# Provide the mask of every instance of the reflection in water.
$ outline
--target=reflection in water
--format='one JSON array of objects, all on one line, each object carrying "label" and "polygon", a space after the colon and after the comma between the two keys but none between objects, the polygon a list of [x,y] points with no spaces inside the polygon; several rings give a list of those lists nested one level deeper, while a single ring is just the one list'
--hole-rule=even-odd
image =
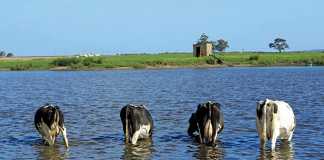
[{"label": "reflection in water", "polygon": [[38,155],[38,159],[51,160],[58,160],[56,159],[62,160],[66,158],[67,158],[67,152],[66,148],[62,148],[62,146],[54,144],[56,145],[52,146],[49,146],[41,144],[38,144],[34,146],[39,153]]},{"label": "reflection in water", "polygon": [[149,139],[145,139],[138,141],[136,145],[133,145],[129,143],[127,144],[125,144],[124,150],[124,154],[123,154],[121,159],[150,159],[152,158],[151,155],[153,151],[153,144],[152,139],[148,138]]},{"label": "reflection in water", "polygon": [[219,141],[216,146],[209,146],[202,144],[197,147],[197,152],[193,155],[198,159],[224,159],[224,149],[221,143]]},{"label": "reflection in water", "polygon": [[279,143],[281,144],[277,146],[276,147],[275,151],[271,151],[271,149],[270,148],[264,149],[262,150],[261,148],[260,153],[258,159],[262,160],[267,159],[281,159],[290,160],[294,159],[294,152],[292,143],[283,141],[283,142]]}]

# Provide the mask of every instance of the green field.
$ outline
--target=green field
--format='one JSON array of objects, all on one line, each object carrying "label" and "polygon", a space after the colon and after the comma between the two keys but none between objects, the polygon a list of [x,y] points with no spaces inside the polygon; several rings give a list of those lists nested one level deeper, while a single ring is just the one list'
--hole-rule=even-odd
[{"label": "green field", "polygon": [[193,57],[191,53],[172,53],[150,54],[129,54],[106,56],[81,58],[71,57],[26,57],[4,58],[0,58],[0,70],[94,70],[109,69],[132,68],[138,69],[147,68],[165,68],[188,67],[215,67],[238,66],[287,66],[316,65],[324,65],[324,52],[297,52],[275,53],[269,53],[245,52],[243,53],[227,52],[226,53],[216,54],[216,56],[202,57],[199,58]]},{"label": "green field", "polygon": [[266,53],[261,53],[226,53],[219,55],[221,59],[228,63],[232,65],[243,65],[245,64],[255,66],[290,66],[311,65],[309,64],[321,66],[324,65],[324,53],[322,52],[297,52],[275,53]]}]

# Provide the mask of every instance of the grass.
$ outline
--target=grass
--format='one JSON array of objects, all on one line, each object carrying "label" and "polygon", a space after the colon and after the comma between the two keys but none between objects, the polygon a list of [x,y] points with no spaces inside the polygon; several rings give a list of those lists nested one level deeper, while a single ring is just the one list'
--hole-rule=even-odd
[{"label": "grass", "polygon": [[241,54],[235,53],[226,53],[219,55],[222,60],[228,63],[235,65],[235,64],[240,65],[245,64],[261,66],[283,65],[306,65],[310,64],[317,65],[324,65],[324,53],[320,52],[290,52],[286,53],[239,53]]},{"label": "grass", "polygon": [[108,56],[103,63],[109,65],[107,66],[126,67],[143,66],[151,67],[172,66],[186,66],[197,65],[206,64],[206,60],[210,59],[210,57],[195,58],[190,54],[182,54],[177,53],[173,54],[160,54],[152,55],[146,54],[130,55],[110,56]]},{"label": "grass", "polygon": [[51,68],[51,67],[50,63],[53,61],[50,59],[28,59],[30,60],[11,59],[1,60],[0,58],[0,70],[47,70]]},{"label": "grass", "polygon": [[149,68],[183,67],[215,66],[221,66],[220,63],[223,63],[222,66],[278,66],[306,65],[310,64],[317,65],[324,65],[324,53],[318,52],[298,52],[276,53],[268,53],[246,52],[242,53],[230,52],[216,54],[216,59],[212,56],[208,57],[193,57],[191,53],[172,53],[150,54],[138,54],[118,55],[95,57],[84,57],[80,58],[72,57],[61,57],[29,58],[12,58],[0,59],[0,70],[14,70],[18,71],[23,70],[47,70],[60,68],[66,70],[85,70],[102,69],[125,68],[132,68],[136,69]]}]

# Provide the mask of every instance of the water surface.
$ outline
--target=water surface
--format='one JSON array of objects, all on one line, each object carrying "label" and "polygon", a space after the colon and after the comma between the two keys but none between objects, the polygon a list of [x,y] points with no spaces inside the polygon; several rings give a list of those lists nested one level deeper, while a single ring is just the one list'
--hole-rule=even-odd
[{"label": "water surface", "polygon": [[[197,69],[145,70],[55,72],[49,71],[25,72],[0,72],[0,146],[1,150],[0,159],[206,159],[210,158],[217,159],[319,159],[324,157],[324,129],[322,125],[324,121],[324,84],[324,67],[274,67],[272,68],[229,68]],[[255,113],[256,101],[266,98],[281,99],[291,104],[296,115],[297,125],[292,143],[278,143],[275,152],[270,152],[269,147],[265,150],[258,150],[258,138],[255,125]],[[189,116],[195,111],[197,104],[213,99],[221,104],[225,120],[225,127],[215,148],[196,144],[186,133]],[[44,146],[33,125],[33,116],[38,107],[45,103],[53,103],[59,105],[65,114],[65,118],[70,144],[69,150],[65,150],[61,136],[56,145],[52,147]],[[147,105],[154,119],[155,127],[152,140],[141,141],[137,146],[124,145],[122,127],[119,116],[120,108],[128,103],[141,104]]]}]

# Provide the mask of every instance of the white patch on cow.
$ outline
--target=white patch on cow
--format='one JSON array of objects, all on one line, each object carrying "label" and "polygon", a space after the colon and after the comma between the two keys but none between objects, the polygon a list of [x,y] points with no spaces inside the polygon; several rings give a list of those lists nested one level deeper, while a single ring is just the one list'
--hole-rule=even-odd
[{"label": "white patch on cow", "polygon": [[[274,101],[267,99],[266,99],[264,107],[262,112],[262,116],[261,120],[257,119],[257,127],[260,139],[260,140],[262,147],[267,139],[271,140],[271,149],[274,151],[277,138],[282,139],[286,139],[289,141],[291,141],[294,130],[296,124],[295,121],[295,117],[292,109],[289,105],[288,103],[281,101]],[[274,103],[277,107],[277,113],[274,113]],[[259,103],[257,107],[261,107]]]},{"label": "white patch on cow", "polygon": [[136,144],[138,139],[148,138],[150,136],[149,131],[150,133],[151,126],[149,125],[140,125],[140,129],[134,132],[133,137],[132,135],[131,142],[132,144]]}]

